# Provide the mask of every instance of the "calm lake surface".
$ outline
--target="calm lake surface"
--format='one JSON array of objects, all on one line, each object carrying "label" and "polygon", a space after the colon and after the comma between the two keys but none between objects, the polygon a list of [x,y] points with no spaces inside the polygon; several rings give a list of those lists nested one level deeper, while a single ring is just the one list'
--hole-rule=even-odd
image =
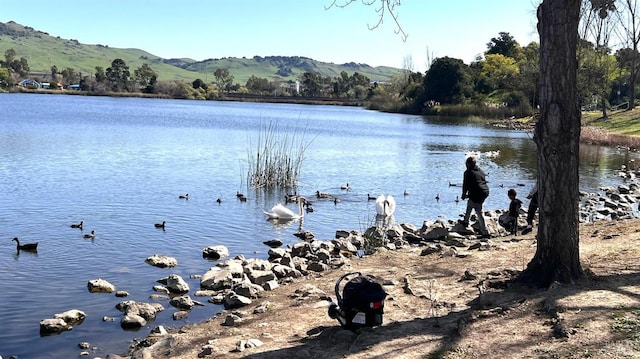
[{"label": "calm lake surface", "polygon": [[[466,152],[480,151],[479,164],[489,175],[491,195],[484,206],[488,209],[508,208],[507,190],[515,186],[523,200],[535,179],[536,154],[531,134],[469,124],[460,119],[443,119],[380,113],[359,108],[322,106],[21,94],[0,94],[0,257],[3,263],[0,278],[0,356],[27,358],[69,358],[79,356],[78,342],[86,341],[98,349],[92,356],[124,352],[132,338],[143,338],[157,325],[178,326],[207,319],[222,308],[211,304],[193,309],[187,321],[172,321],[173,309],[166,300],[157,320],[136,333],[120,329],[121,314],[114,306],[122,300],[111,294],[89,294],[87,281],[102,278],[131,294],[127,299],[148,302],[157,280],[176,272],[190,284],[192,297],[200,282],[191,275],[201,275],[217,263],[202,258],[202,248],[213,245],[227,245],[231,255],[266,258],[265,240],[279,238],[287,245],[299,241],[293,234],[301,227],[324,241],[333,238],[337,229],[363,231],[374,223],[376,205],[366,195],[392,194],[398,203],[394,222],[421,225],[424,220],[440,217],[456,220],[466,204],[453,201],[462,189],[448,185],[461,182]],[[298,188],[268,191],[247,188],[248,154],[269,125],[278,133],[295,134],[295,140],[306,144]],[[616,171],[631,158],[629,154],[601,147],[581,148],[581,190],[595,191],[602,185],[617,184]],[[329,200],[314,202],[315,212],[306,214],[303,222],[277,224],[267,221],[263,212],[294,191],[315,201],[315,191],[329,192],[341,200],[336,204]],[[39,334],[39,321],[73,308],[86,312],[86,320],[71,331],[41,338]],[[153,254],[171,255],[178,260],[178,266],[169,270],[150,266],[143,261]],[[38,253],[16,252],[14,236],[25,242],[39,242]],[[84,220],[84,232],[69,228],[69,224]],[[247,195],[247,202],[239,202],[234,194],[239,191]],[[166,221],[166,231],[154,229],[154,223]],[[82,233],[96,231],[95,240],[84,239]],[[116,322],[103,322],[104,315],[117,318]],[[500,151],[494,158],[486,155],[492,151]],[[188,192],[189,201],[177,198]],[[339,189],[348,182],[350,191]]]}]

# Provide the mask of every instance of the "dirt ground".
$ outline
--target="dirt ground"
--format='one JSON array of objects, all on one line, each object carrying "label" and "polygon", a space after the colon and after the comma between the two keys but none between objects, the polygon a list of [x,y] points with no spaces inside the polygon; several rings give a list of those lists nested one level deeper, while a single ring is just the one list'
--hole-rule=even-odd
[{"label": "dirt ground", "polygon": [[[362,258],[353,258],[348,267],[301,279],[268,292],[249,306],[241,309],[242,319],[232,326],[222,325],[230,311],[204,322],[174,330],[146,351],[145,357],[154,358],[443,358],[451,359],[472,358],[640,358],[640,219],[580,225],[580,252],[585,278],[574,285],[553,285],[549,290],[533,290],[508,284],[508,279],[523,269],[535,253],[535,233],[491,239],[504,248],[485,251],[471,250],[468,257],[443,257],[437,254],[422,256],[420,247],[381,252]],[[337,321],[327,315],[327,302],[322,294],[312,294],[311,285],[333,298],[335,282],[343,273],[357,271],[376,276],[384,282],[387,296],[383,326],[351,332],[341,329]],[[258,339],[262,346],[235,351],[238,341]],[[261,314],[253,314],[254,307],[267,303],[269,309]]]}]

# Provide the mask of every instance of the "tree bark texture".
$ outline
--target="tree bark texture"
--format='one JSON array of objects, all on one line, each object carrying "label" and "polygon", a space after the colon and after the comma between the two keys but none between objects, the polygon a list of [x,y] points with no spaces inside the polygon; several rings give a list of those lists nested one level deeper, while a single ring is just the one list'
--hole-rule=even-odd
[{"label": "tree bark texture", "polygon": [[579,178],[578,169],[579,161],[580,111],[577,92],[577,67],[576,50],[578,35],[577,33],[581,0],[543,0],[537,11],[540,43],[540,116],[535,130],[534,139],[537,146],[538,166],[538,180],[539,218],[537,241],[537,249],[535,255],[520,278],[524,282],[545,288],[555,281],[570,283],[583,275],[579,255],[579,221],[578,212],[579,190]]}]

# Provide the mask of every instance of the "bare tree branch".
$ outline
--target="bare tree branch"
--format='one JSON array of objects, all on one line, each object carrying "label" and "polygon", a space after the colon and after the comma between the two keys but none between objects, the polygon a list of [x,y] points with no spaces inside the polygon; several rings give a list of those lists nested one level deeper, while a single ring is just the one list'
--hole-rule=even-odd
[{"label": "bare tree branch", "polygon": [[[378,13],[378,21],[373,25],[368,25],[369,30],[377,29],[383,22],[386,13],[392,18],[396,25],[395,33],[400,35],[403,42],[406,42],[408,35],[401,26],[397,9],[395,8],[401,5],[401,0],[361,0],[361,3],[366,6],[371,6],[379,2],[379,6],[375,8],[376,13]],[[358,0],[332,0],[330,4],[324,6],[326,11],[334,7],[340,8],[344,8]]]}]

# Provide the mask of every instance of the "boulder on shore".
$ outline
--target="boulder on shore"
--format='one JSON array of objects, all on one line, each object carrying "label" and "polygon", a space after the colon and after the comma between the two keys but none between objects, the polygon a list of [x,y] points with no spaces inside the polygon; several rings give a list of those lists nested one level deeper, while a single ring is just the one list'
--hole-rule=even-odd
[{"label": "boulder on shore", "polygon": [[213,246],[205,247],[203,250],[203,258],[211,259],[216,260],[224,258],[229,256],[229,251],[227,247],[222,245],[215,245],[217,246]]}]

